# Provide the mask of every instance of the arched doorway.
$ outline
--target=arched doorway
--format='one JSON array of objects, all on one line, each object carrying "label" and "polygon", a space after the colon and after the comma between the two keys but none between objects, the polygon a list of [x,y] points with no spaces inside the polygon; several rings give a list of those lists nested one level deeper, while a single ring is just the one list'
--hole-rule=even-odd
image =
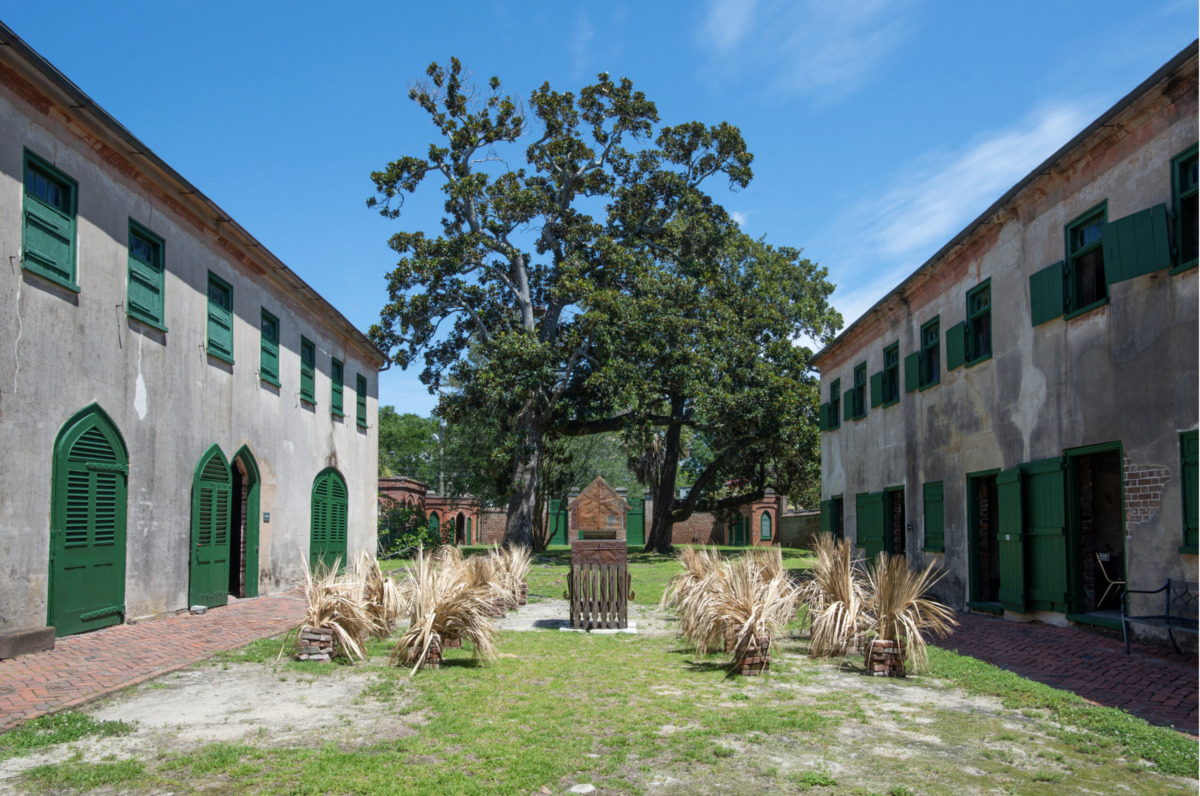
[{"label": "arched doorway", "polygon": [[461,545],[469,543],[466,537],[466,524],[465,516],[461,511],[456,517],[455,521],[456,531],[456,535],[455,540],[456,544]]},{"label": "arched doorway", "polygon": [[344,479],[335,469],[329,468],[318,474],[313,485],[310,536],[310,564],[314,570],[320,565],[331,568],[338,558],[344,566],[347,562],[348,491]]},{"label": "arched doorway", "polygon": [[259,545],[260,479],[255,459],[248,446],[242,446],[234,457],[232,464],[233,488],[233,522],[231,530],[231,557],[229,593],[239,597],[258,597]]},{"label": "arched doorway", "polygon": [[232,472],[223,453],[215,443],[201,457],[195,469],[192,493],[192,516],[190,550],[189,605],[217,606],[226,604],[229,591],[230,553],[230,533],[233,498]]},{"label": "arched doorway", "polygon": [[765,510],[760,517],[760,541],[770,541],[772,538],[772,521],[770,513]]},{"label": "arched doorway", "polygon": [[47,621],[60,636],[97,629],[121,622],[124,615],[128,455],[122,437],[104,411],[94,403],[71,418],[60,430],[53,448],[50,549]]}]

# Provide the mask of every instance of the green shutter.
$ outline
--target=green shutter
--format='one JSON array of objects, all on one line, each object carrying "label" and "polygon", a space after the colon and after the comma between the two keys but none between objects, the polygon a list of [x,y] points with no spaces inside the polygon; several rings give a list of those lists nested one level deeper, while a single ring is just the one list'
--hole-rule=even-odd
[{"label": "green shutter", "polygon": [[997,513],[1000,580],[999,599],[1004,608],[1021,613],[1026,612],[1024,527],[1021,473],[1019,468],[1014,468],[997,475]]},{"label": "green shutter", "polygon": [[923,484],[923,494],[925,533],[924,549],[933,552],[944,552],[945,548],[944,531],[944,494],[943,481]]},{"label": "green shutter", "polygon": [[828,420],[830,404],[828,402],[820,404],[818,414],[818,427],[819,431],[823,431],[828,430],[829,426],[829,418]]},{"label": "green shutter", "polygon": [[160,238],[130,218],[129,225],[128,258],[127,313],[140,320],[161,328],[164,324],[163,307],[164,273],[164,243]]},{"label": "green shutter", "polygon": [[315,395],[315,345],[306,338],[301,337],[300,362],[301,366],[300,395],[301,399],[312,404],[316,404]]},{"label": "green shutter", "polygon": [[1030,275],[1030,300],[1032,325],[1036,326],[1060,316],[1064,314],[1064,263],[1061,261]]},{"label": "green shutter", "polygon": [[335,470],[326,470],[318,475],[313,484],[310,529],[310,564],[314,569],[319,566],[332,567],[338,558],[342,566],[346,565],[347,549],[348,491],[342,477]]},{"label": "green shutter", "polygon": [[1065,475],[1064,458],[1059,457],[1022,465],[1024,509],[1024,538],[1026,554],[1028,603],[1034,609],[1063,612],[1067,611],[1068,573]]},{"label": "green shutter", "polygon": [[220,448],[214,444],[204,454],[197,465],[193,480],[191,546],[189,577],[189,604],[213,607],[227,603],[231,550],[229,535],[232,506],[232,473]]},{"label": "green shutter", "polygon": [[820,501],[820,532],[833,534],[832,517],[832,500]]},{"label": "green shutter", "polygon": [[881,371],[871,375],[870,380],[870,405],[872,409],[879,407],[883,402],[883,372]]},{"label": "green shutter", "polygon": [[963,365],[966,359],[965,353],[966,331],[966,322],[961,322],[949,328],[946,332],[946,344],[947,370],[951,371]]},{"label": "green shutter", "polygon": [[25,157],[25,181],[22,234],[22,263],[24,267],[76,291],[78,287],[75,283],[75,251],[77,196],[77,183],[45,161],[26,150]]},{"label": "green shutter", "polygon": [[905,393],[911,393],[919,388],[920,374],[920,352],[914,352],[905,357],[904,363],[905,377]]},{"label": "green shutter", "polygon": [[1196,430],[1180,435],[1182,466],[1181,470],[1184,526],[1184,552],[1196,553],[1198,542],[1198,529],[1200,522],[1198,515],[1198,438]]},{"label": "green shutter", "polygon": [[233,318],[232,285],[209,272],[208,293],[207,353],[233,364],[233,344],[232,340]]},{"label": "green shutter", "polygon": [[279,377],[279,322],[277,318],[266,310],[262,308],[260,326],[260,378],[275,386],[280,386]]},{"label": "green shutter", "polygon": [[1153,207],[1108,223],[1102,229],[1103,256],[1106,280],[1109,285],[1170,267],[1171,259],[1166,204],[1160,204]]},{"label": "green shutter", "polygon": [[853,419],[855,389],[850,389],[842,398],[843,421],[849,421]]},{"label": "green shutter", "polygon": [[860,493],[856,495],[856,519],[857,545],[864,548],[866,559],[871,562],[879,553],[884,551],[885,513],[885,493]]},{"label": "green shutter", "polygon": [[331,360],[331,413],[336,416],[343,417],[343,376],[344,370],[343,363],[335,359]]},{"label": "green shutter", "polygon": [[356,417],[357,425],[363,428],[367,428],[367,381],[365,377],[360,374],[356,376]]}]

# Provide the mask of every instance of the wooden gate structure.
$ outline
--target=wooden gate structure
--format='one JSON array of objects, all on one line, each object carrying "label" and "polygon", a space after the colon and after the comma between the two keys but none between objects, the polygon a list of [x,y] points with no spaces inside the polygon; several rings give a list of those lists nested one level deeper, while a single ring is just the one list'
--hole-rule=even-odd
[{"label": "wooden gate structure", "polygon": [[579,540],[573,543],[568,586],[571,628],[588,629],[623,629],[627,627],[627,605],[630,592],[630,577],[628,572],[626,544],[625,540]]}]

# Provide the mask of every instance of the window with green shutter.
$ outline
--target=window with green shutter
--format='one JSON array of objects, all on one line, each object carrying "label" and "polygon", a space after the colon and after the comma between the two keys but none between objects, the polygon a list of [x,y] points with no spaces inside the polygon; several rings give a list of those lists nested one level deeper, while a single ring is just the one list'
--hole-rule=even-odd
[{"label": "window with green shutter", "polygon": [[343,417],[343,363],[336,359],[331,359],[331,414],[337,417]]},{"label": "window with green shutter", "polygon": [[76,281],[76,245],[77,183],[45,160],[27,150],[24,154],[24,195],[22,225],[22,267],[75,292],[80,291]]},{"label": "window with green shutter", "polygon": [[208,354],[233,365],[233,290],[230,284],[209,271],[208,278],[207,349]]},{"label": "window with green shutter", "polygon": [[906,356],[904,360],[905,384],[905,392],[910,393],[917,390],[920,385],[920,351],[915,351]]},{"label": "window with green shutter", "polygon": [[1065,291],[1064,262],[1060,261],[1030,275],[1030,301],[1032,326],[1036,326],[1062,316],[1065,311]]},{"label": "window with green shutter", "polygon": [[1172,178],[1172,198],[1174,245],[1172,253],[1175,265],[1171,273],[1177,273],[1197,265],[1200,236],[1200,224],[1198,220],[1198,186],[1200,182],[1200,169],[1198,165],[1198,146],[1194,144],[1171,160]]},{"label": "window with green shutter", "polygon": [[1110,286],[1116,283],[1171,267],[1171,256],[1167,207],[1164,203],[1104,224],[1101,235],[1106,283]]},{"label": "window with green shutter", "polygon": [[990,277],[967,293],[967,313],[965,337],[967,367],[985,360],[992,355],[991,323],[990,312]]},{"label": "window with green shutter", "polygon": [[356,421],[358,426],[365,429],[367,425],[367,380],[362,374],[356,374]]},{"label": "window with green shutter", "polygon": [[922,390],[940,383],[940,375],[941,354],[940,345],[940,318],[936,317],[921,327],[921,340],[919,384]]},{"label": "window with green shutter", "polygon": [[1067,314],[1081,313],[1100,305],[1107,300],[1107,285],[1102,240],[1103,230],[1107,219],[1106,202],[1102,202],[1067,225],[1065,229],[1066,247],[1065,271],[1066,283]]},{"label": "window with green shutter", "polygon": [[261,310],[260,343],[260,379],[276,387],[280,387],[279,354],[279,319],[264,308]]},{"label": "window with green shutter", "polygon": [[162,238],[132,219],[129,219],[128,254],[127,315],[162,331],[166,332],[164,314],[165,244]]},{"label": "window with green shutter", "polygon": [[925,529],[924,551],[932,552],[945,552],[944,527],[944,496],[943,481],[923,484],[923,502]]},{"label": "window with green shutter", "polygon": [[829,429],[835,429],[840,426],[841,418],[841,404],[840,379],[836,379],[831,382],[830,391],[828,426]]},{"label": "window with green shutter", "polygon": [[314,343],[303,337],[301,339],[300,354],[301,375],[300,384],[300,399],[315,405],[315,369],[316,351]]},{"label": "window with green shutter", "polygon": [[1196,554],[1198,549],[1198,528],[1200,524],[1198,517],[1198,463],[1198,435],[1196,430],[1180,434],[1182,495],[1183,509],[1184,543],[1180,551],[1184,553]]},{"label": "window with green shutter", "polygon": [[946,372],[952,371],[964,365],[966,358],[966,321],[952,325],[945,332],[946,356]]},{"label": "window with green shutter", "polygon": [[851,413],[852,418],[857,420],[865,417],[867,413],[866,404],[867,374],[865,361],[854,368],[854,387],[847,399],[852,402]]}]

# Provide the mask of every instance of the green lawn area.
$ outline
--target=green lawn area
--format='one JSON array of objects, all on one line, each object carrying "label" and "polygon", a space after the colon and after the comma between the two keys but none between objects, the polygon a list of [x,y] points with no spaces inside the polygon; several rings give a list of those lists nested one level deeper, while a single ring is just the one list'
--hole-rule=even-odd
[{"label": "green lawn area", "polygon": [[[903,680],[864,677],[859,658],[843,664],[810,660],[798,635],[776,641],[770,675],[756,678],[729,677],[720,658],[699,658],[671,636],[582,634],[542,630],[500,634],[498,661],[484,667],[471,662],[469,650],[448,650],[445,667],[409,678],[407,671],[387,666],[388,643],[373,642],[370,662],[353,667],[276,660],[280,641],[262,640],[210,663],[228,676],[268,672],[301,688],[340,678],[361,680],[359,695],[323,734],[275,743],[269,733],[232,742],[201,744],[181,751],[169,744],[147,745],[132,755],[91,761],[81,756],[27,770],[16,782],[22,788],[58,792],[107,786],[112,792],[502,794],[565,793],[578,784],[595,785],[596,793],[729,794],[798,793],[828,794],[1097,793],[1196,793],[1197,744],[1176,733],[952,653],[931,648],[932,674]],[[630,557],[637,604],[653,605],[678,564],[638,553]],[[552,549],[530,577],[530,594],[560,598],[569,551]],[[110,735],[121,728],[75,721],[64,741],[86,731]],[[806,560],[797,552],[786,563],[800,569]]]}]

